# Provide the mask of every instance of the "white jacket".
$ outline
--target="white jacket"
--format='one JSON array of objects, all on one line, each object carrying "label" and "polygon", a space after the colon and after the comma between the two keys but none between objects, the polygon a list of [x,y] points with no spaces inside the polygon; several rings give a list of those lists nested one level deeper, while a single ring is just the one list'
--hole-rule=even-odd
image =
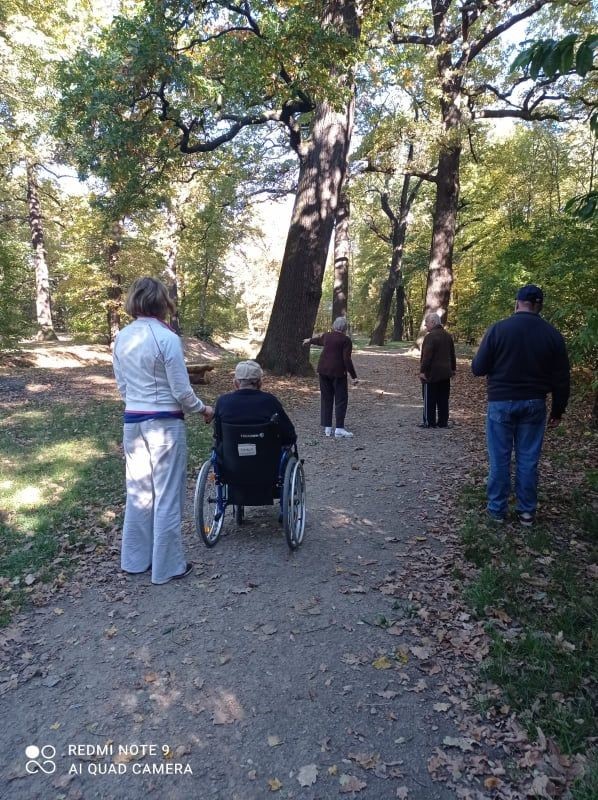
[{"label": "white jacket", "polygon": [[190,383],[184,360],[181,340],[166,324],[153,317],[139,317],[119,332],[115,340],[113,356],[113,367],[119,391],[126,405],[126,411],[137,412],[168,411],[198,413],[204,411],[205,405],[195,394]]}]

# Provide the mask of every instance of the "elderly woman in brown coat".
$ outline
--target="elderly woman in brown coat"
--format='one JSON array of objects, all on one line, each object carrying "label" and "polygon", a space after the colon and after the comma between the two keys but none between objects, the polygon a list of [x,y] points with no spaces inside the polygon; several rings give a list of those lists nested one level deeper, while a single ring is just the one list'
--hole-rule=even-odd
[{"label": "elderly woman in brown coat", "polygon": [[[354,435],[344,428],[348,401],[348,383],[347,374],[351,375],[354,386],[357,382],[357,377],[351,356],[352,352],[352,340],[346,335],[347,325],[346,317],[339,317],[334,320],[331,331],[302,341],[304,345],[312,344],[323,347],[316,371],[319,375],[321,399],[321,424],[324,428],[325,435],[340,438],[350,438]],[[335,411],[336,428],[332,427],[333,406]]]}]

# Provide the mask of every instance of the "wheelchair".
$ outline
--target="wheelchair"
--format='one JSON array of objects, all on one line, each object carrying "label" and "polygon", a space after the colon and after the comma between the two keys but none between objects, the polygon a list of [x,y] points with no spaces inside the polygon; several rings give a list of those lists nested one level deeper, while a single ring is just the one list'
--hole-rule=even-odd
[{"label": "wheelchair", "polygon": [[282,523],[288,547],[295,551],[301,544],[304,537],[306,513],[304,465],[295,446],[281,447],[276,415],[269,422],[257,424],[235,424],[218,421],[215,425],[215,443],[210,457],[201,465],[196,484],[194,498],[194,521],[196,530],[207,547],[213,547],[220,539],[227,507],[232,506],[237,524],[242,525],[246,506],[264,506],[279,503],[279,519]]}]

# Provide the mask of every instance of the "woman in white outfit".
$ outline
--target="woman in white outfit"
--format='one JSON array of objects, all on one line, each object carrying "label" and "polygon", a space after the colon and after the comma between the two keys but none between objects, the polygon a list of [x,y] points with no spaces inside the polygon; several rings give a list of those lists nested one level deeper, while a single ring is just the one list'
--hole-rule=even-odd
[{"label": "woman in white outfit", "polygon": [[196,396],[190,383],[184,360],[181,339],[164,321],[175,309],[165,286],[156,279],[145,277],[136,280],[131,287],[124,307],[134,321],[116,335],[113,358],[114,371],[119,391],[125,403],[123,444],[126,462],[126,502],[121,553],[121,568],[128,573],[140,573],[150,570],[152,583],[161,584],[189,574],[193,565],[186,561],[183,551],[181,526],[186,490],[187,447],[184,420],[184,412],[201,414],[207,424],[213,418],[213,409]]}]

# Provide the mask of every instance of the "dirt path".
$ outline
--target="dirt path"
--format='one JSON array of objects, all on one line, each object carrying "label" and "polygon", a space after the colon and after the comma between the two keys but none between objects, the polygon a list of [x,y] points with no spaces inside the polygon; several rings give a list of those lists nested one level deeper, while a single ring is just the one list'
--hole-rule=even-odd
[{"label": "dirt path", "polygon": [[[319,433],[317,392],[293,414],[306,467],[309,515],[305,543],[297,554],[289,554],[273,509],[250,509],[243,529],[227,516],[225,538],[210,552],[187,531],[188,556],[197,566],[189,578],[160,587],[151,586],[148,576],[121,576],[116,551],[89,589],[67,593],[51,606],[30,612],[16,632],[18,685],[0,699],[0,750],[4,764],[1,796],[17,799],[131,798],[249,800],[268,797],[316,799],[348,795],[370,800],[404,797],[428,800],[456,797],[444,783],[431,781],[436,748],[459,737],[451,709],[459,707],[459,675],[451,670],[447,641],[460,635],[476,661],[475,635],[467,616],[454,617],[450,587],[438,603],[438,585],[451,569],[439,523],[445,515],[444,499],[467,456],[462,445],[459,409],[452,411],[458,425],[453,430],[418,430],[421,403],[414,360],[398,354],[360,352],[355,360],[362,383],[351,392],[347,426],[356,433],[354,440],[327,440]],[[27,775],[25,747],[55,747],[55,773]],[[134,760],[118,754],[119,745],[155,745],[159,751]],[[104,746],[106,755],[68,752],[74,746]],[[163,769],[184,774],[151,774]]]}]

